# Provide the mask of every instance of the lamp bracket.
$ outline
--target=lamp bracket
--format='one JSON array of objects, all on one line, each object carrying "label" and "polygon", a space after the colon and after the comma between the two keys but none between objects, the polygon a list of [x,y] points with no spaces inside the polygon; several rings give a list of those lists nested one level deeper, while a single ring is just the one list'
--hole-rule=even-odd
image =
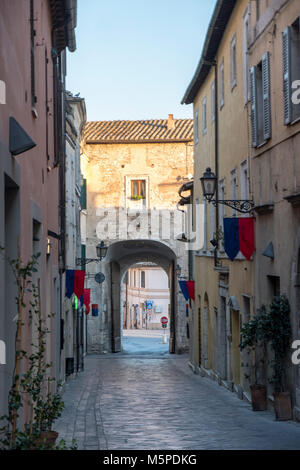
[{"label": "lamp bracket", "polygon": [[98,262],[102,261],[98,258],[94,259],[90,258],[76,258],[76,265],[85,266],[85,265],[90,263],[93,262]]},{"label": "lamp bracket", "polygon": [[225,205],[239,212],[244,213],[249,213],[253,211],[255,204],[254,206],[254,201],[250,200],[216,200],[212,199],[211,201],[214,205],[221,204]]}]

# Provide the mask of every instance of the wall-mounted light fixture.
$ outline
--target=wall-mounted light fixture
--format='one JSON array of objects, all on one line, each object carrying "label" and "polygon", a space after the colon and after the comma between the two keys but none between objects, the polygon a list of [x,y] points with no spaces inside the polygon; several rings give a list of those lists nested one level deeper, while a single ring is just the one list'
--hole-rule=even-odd
[{"label": "wall-mounted light fixture", "polygon": [[51,254],[51,250],[52,244],[50,238],[47,238],[46,254],[49,256]]},{"label": "wall-mounted light fixture", "polygon": [[96,250],[97,258],[77,258],[76,261],[76,265],[80,265],[83,266],[92,262],[98,262],[102,261],[105,257],[107,253],[108,248],[109,247],[104,244],[104,241],[102,241],[96,246]]},{"label": "wall-mounted light fixture", "polygon": [[221,204],[225,205],[239,212],[244,213],[249,213],[253,211],[254,207],[254,201],[250,200],[219,200],[213,199],[214,195],[215,195],[216,189],[218,183],[217,178],[210,168],[207,168],[202,178],[200,178],[201,183],[204,196],[209,203],[213,203],[214,205]]}]

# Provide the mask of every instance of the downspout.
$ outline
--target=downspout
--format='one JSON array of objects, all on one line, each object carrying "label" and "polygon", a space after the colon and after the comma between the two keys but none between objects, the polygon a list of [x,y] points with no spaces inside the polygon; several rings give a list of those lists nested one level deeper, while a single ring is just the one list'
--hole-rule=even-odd
[{"label": "downspout", "polygon": [[[215,72],[215,173],[217,180],[215,196],[215,200],[218,201],[219,199],[219,126],[218,103],[218,64],[216,60],[211,61],[207,60],[204,60],[203,63],[210,66],[214,66]],[[219,266],[218,256],[219,244],[218,236],[216,236],[216,245],[214,251],[214,263],[215,267]],[[219,211],[218,202],[216,202],[215,207],[215,226],[216,234],[218,233],[219,221]]]},{"label": "downspout", "polygon": [[[218,103],[218,66],[217,61],[214,61],[215,75],[215,174],[217,179],[216,190],[216,201],[220,200],[219,199],[219,126]],[[214,262],[216,268],[219,264],[218,258],[219,242],[218,236],[216,236],[216,245],[214,251]],[[219,223],[219,207],[217,202],[215,206],[215,222],[216,234],[218,233]]]}]

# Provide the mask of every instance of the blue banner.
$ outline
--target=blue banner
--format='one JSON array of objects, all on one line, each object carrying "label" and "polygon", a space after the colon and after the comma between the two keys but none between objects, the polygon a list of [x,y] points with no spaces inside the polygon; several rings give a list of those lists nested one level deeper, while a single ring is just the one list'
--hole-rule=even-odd
[{"label": "blue banner", "polygon": [[239,239],[239,218],[224,218],[224,245],[225,251],[232,262],[237,255],[240,250]]},{"label": "blue banner", "polygon": [[186,301],[189,300],[189,295],[187,287],[187,281],[179,281],[179,285],[181,289],[182,293],[184,296]]}]

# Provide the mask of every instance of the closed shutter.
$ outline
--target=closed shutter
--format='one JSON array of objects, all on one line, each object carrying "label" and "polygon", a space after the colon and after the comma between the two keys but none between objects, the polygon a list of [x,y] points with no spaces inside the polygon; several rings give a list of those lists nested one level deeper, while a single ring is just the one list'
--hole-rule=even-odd
[{"label": "closed shutter", "polygon": [[287,27],[282,33],[283,55],[283,85],[284,107],[284,123],[285,125],[289,124],[292,120],[291,92],[291,28]]},{"label": "closed shutter", "polygon": [[268,51],[267,53],[263,55],[262,60],[262,79],[263,101],[263,132],[264,140],[267,140],[271,138],[271,113],[270,90],[270,55]]},{"label": "closed shutter", "polygon": [[194,128],[194,132],[195,144],[198,144],[198,124],[199,126],[198,119],[198,111],[195,112]]},{"label": "closed shutter", "polygon": [[257,68],[256,66],[252,66],[250,70],[250,89],[251,111],[251,118],[252,140],[252,145],[253,147],[257,147],[258,143],[258,120],[257,97],[257,79],[256,81]]}]

